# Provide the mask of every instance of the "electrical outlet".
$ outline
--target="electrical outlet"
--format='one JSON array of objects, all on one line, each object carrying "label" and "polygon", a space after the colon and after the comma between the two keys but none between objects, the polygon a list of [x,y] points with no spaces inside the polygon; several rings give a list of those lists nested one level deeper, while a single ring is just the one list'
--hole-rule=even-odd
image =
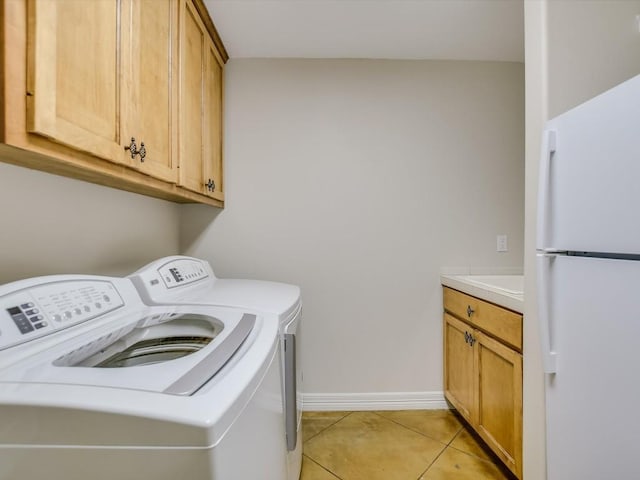
[{"label": "electrical outlet", "polygon": [[497,252],[507,252],[508,250],[507,239],[507,235],[502,234],[504,235],[497,235]]}]

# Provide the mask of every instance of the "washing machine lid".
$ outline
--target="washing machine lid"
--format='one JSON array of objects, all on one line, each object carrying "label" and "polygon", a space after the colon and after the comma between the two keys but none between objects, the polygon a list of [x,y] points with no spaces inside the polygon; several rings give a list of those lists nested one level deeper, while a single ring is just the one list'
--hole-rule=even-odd
[{"label": "washing machine lid", "polygon": [[75,337],[66,339],[56,346],[30,356],[0,371],[0,382],[79,385],[146,391],[177,395],[192,395],[215,376],[223,372],[225,366],[244,342],[251,341],[251,334],[261,318],[237,309],[182,305],[184,306],[157,307],[120,311],[114,314],[108,323]]}]

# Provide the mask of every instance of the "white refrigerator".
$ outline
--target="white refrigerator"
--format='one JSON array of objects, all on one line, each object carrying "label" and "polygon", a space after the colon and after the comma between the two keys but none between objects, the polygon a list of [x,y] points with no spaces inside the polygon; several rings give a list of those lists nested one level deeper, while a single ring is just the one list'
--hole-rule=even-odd
[{"label": "white refrigerator", "polygon": [[537,264],[539,318],[545,376],[547,454],[547,480],[566,480],[640,479],[640,76],[637,76],[569,111],[549,121],[544,131],[538,199]]}]

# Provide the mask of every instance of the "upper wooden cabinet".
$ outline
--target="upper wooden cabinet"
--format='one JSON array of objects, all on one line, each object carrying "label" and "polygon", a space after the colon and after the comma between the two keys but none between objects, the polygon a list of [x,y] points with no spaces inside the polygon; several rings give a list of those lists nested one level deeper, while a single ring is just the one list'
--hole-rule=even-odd
[{"label": "upper wooden cabinet", "polygon": [[129,143],[133,136],[139,144],[144,143],[146,153],[144,161],[140,161],[140,155],[136,155],[134,161],[135,166],[149,175],[175,183],[178,175],[177,129],[178,55],[178,3],[174,0],[129,0],[122,3],[122,53],[124,102],[123,107],[124,119],[122,136],[124,143]]},{"label": "upper wooden cabinet", "polygon": [[3,73],[0,159],[4,161],[179,202],[200,202],[222,207],[222,74],[227,56],[201,0],[37,0],[2,0]]},{"label": "upper wooden cabinet", "polygon": [[222,166],[222,126],[221,122],[222,110],[222,75],[224,63],[199,16],[195,6],[191,0],[181,0],[181,16],[180,59],[180,106],[180,167],[179,184],[185,188],[210,196],[223,201]]},{"label": "upper wooden cabinet", "polygon": [[[111,161],[130,164],[121,145],[121,104],[123,82],[118,74],[121,70],[119,27],[119,10],[117,2],[110,0],[98,0],[88,10],[83,2],[31,0],[27,3],[28,40],[27,47],[27,132],[38,134],[60,143]],[[8,2],[7,9],[15,8],[15,2]]]}]

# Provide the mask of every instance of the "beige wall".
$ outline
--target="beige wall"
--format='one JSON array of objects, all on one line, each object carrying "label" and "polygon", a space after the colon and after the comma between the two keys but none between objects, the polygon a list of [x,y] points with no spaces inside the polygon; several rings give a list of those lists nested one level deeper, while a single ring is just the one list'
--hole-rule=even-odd
[{"label": "beige wall", "polygon": [[546,479],[544,429],[544,387],[537,325],[535,259],[535,233],[537,175],[542,127],[545,121],[629,78],[640,73],[640,35],[636,18],[640,11],[640,1],[632,0],[617,1],[613,0],[525,0],[526,129],[525,298],[524,429],[524,477],[528,480]]},{"label": "beige wall", "polygon": [[550,0],[548,4],[547,28],[548,36],[548,100],[549,116],[553,117],[614,86],[622,81],[638,74],[640,70],[640,35],[638,21],[635,16],[640,15],[640,2],[636,0]]},{"label": "beige wall", "polygon": [[[515,63],[332,60],[231,60],[226,71],[226,209],[220,213],[200,206],[183,207],[181,250],[210,260],[219,275],[273,279],[302,285],[304,300],[303,358],[306,393],[433,392],[442,391],[441,291],[438,277],[441,267],[522,269],[524,189],[524,65]],[[496,233],[509,235],[510,252],[496,254]]]},{"label": "beige wall", "polygon": [[167,202],[6,164],[0,162],[0,283],[38,275],[64,273],[124,274],[159,256],[178,253],[178,205]]}]

